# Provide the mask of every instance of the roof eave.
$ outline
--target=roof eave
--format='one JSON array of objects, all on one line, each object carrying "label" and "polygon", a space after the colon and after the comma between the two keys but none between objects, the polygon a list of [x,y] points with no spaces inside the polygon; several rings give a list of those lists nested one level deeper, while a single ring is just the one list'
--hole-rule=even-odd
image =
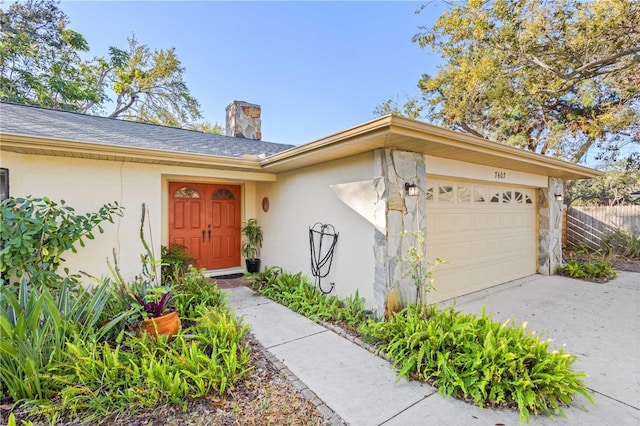
[{"label": "roof eave", "polygon": [[460,132],[397,116],[386,115],[327,137],[287,150],[264,159],[261,163],[265,170],[277,173],[288,171],[335,159],[383,148],[406,150],[444,158],[457,159],[465,157],[463,161],[494,166],[507,168],[565,179],[582,179],[602,176],[602,172],[583,166],[548,157]]},{"label": "roof eave", "polygon": [[257,158],[236,158],[185,152],[133,147],[118,145],[106,144],[42,137],[38,137],[22,134],[0,133],[0,150],[28,154],[35,154],[92,159],[168,165],[226,169],[231,170],[243,170],[257,172],[263,171]]}]

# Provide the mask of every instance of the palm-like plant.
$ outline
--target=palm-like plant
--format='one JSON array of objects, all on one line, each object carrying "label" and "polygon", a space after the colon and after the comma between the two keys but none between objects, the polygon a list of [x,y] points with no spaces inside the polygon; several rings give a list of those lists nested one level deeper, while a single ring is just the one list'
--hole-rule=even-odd
[{"label": "palm-like plant", "polygon": [[261,227],[255,218],[253,218],[248,220],[241,230],[245,237],[245,239],[242,244],[241,250],[245,259],[255,259],[259,257],[263,242],[263,232]]}]

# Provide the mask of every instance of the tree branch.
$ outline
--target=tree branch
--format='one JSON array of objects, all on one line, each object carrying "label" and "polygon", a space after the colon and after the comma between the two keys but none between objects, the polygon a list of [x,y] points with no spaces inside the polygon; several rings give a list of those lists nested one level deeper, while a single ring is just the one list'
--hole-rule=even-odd
[{"label": "tree branch", "polygon": [[137,95],[133,94],[130,98],[128,102],[123,106],[119,108],[116,108],[113,113],[108,116],[110,118],[116,118],[125,111],[129,109],[135,102],[137,98]]},{"label": "tree branch", "polygon": [[471,135],[477,136],[481,138],[486,139],[485,135],[484,135],[472,128],[470,126],[463,122],[459,122],[461,123],[457,123],[462,129],[468,133],[473,134]]},{"label": "tree branch", "polygon": [[[533,54],[525,55],[533,62],[542,68],[551,72],[559,78],[564,80],[568,80],[594,69],[605,67],[605,66],[614,64],[616,60],[622,57],[635,54],[640,52],[640,45],[623,51],[611,56],[587,63],[567,74],[563,74],[549,65]],[[636,63],[640,62],[640,56],[636,56],[632,61],[619,69],[624,69]]]}]

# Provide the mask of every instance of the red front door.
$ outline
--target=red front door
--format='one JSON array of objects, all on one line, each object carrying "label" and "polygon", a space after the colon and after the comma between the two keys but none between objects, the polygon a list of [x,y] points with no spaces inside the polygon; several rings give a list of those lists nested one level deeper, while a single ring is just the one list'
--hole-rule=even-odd
[{"label": "red front door", "polygon": [[186,246],[195,259],[199,268],[218,269],[240,266],[240,187],[235,185],[221,185],[172,182],[169,185],[170,198],[169,215],[169,244],[180,244]]}]

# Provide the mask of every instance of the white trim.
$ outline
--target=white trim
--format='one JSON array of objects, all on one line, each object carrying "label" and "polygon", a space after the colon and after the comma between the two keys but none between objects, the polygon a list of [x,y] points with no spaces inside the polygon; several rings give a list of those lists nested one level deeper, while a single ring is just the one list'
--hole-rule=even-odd
[{"label": "white trim", "polygon": [[245,271],[245,269],[239,266],[238,267],[234,267],[221,269],[216,269],[203,271],[203,275],[210,278],[212,277],[219,276],[237,274],[246,272]]},{"label": "white trim", "polygon": [[425,155],[425,162],[428,175],[434,175],[450,177],[458,179],[469,179],[495,183],[500,185],[504,184],[534,187],[538,188],[547,187],[548,179],[547,175],[538,175],[530,173],[476,164],[443,158]]}]

